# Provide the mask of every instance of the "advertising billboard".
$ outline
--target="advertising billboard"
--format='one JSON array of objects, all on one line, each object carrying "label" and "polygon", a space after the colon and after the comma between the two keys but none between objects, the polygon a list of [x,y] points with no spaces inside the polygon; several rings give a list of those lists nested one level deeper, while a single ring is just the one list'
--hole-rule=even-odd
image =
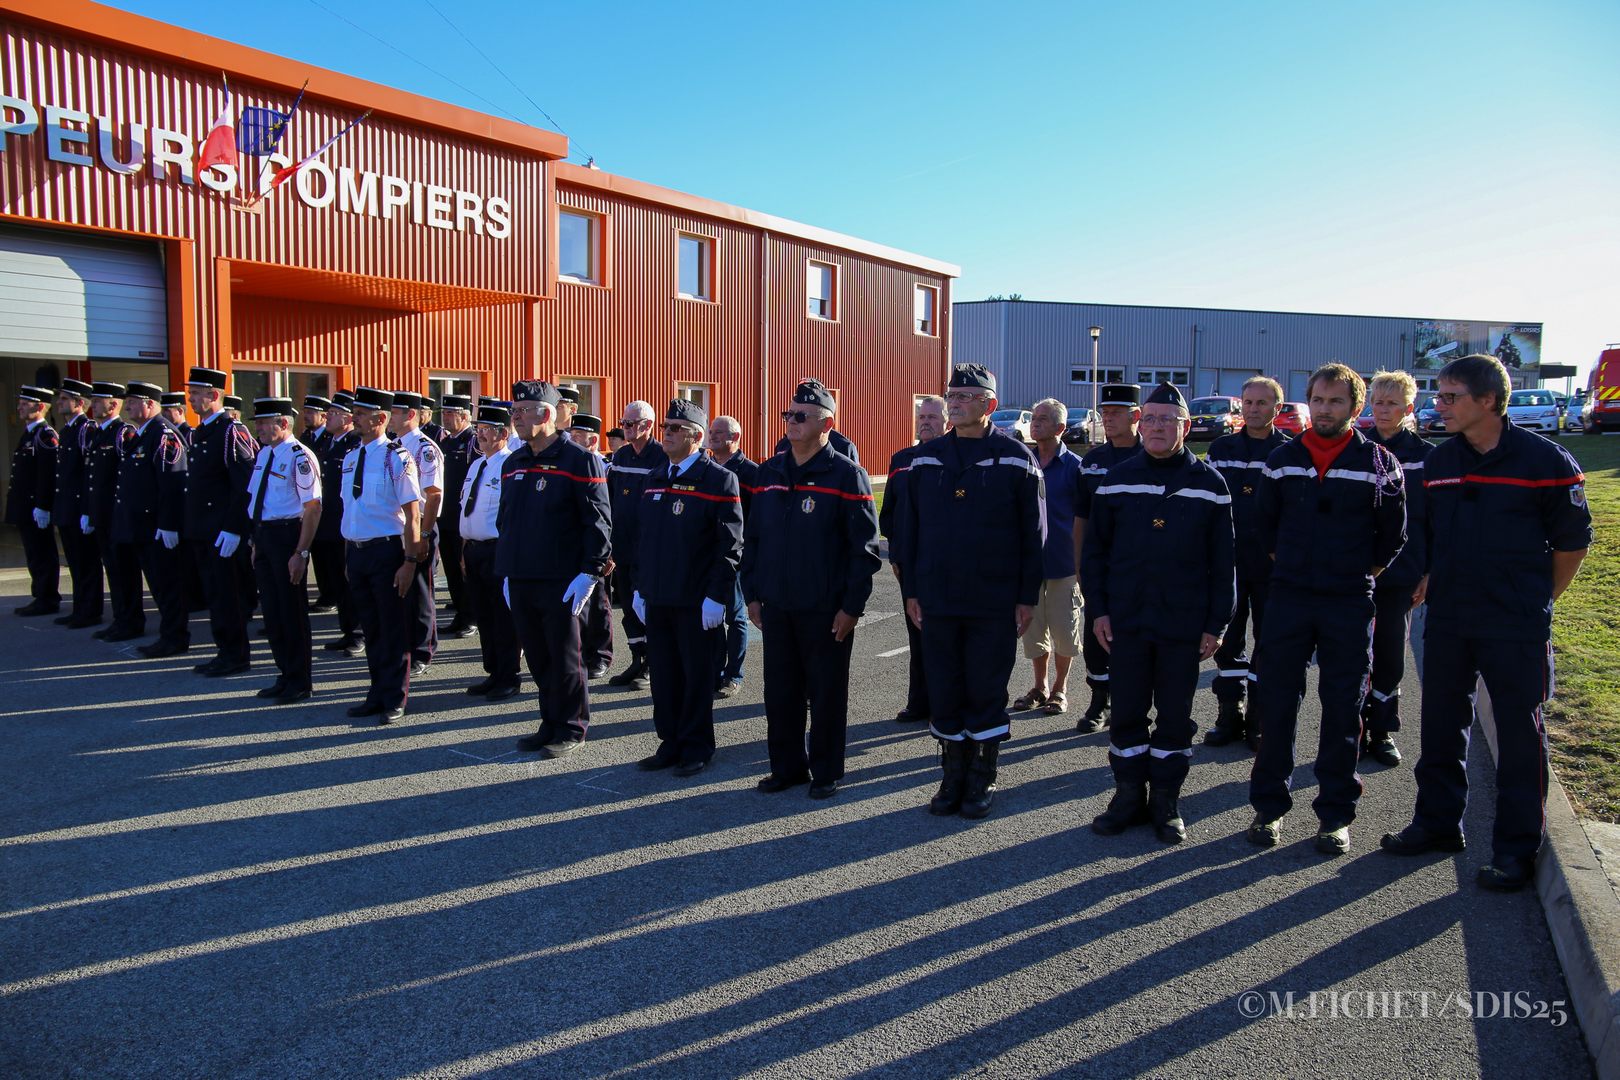
[{"label": "advertising billboard", "polygon": [[1421,321],[1416,324],[1414,339],[1413,370],[1438,370],[1451,360],[1469,354],[1470,324],[1465,322]]},{"label": "advertising billboard", "polygon": [[1489,327],[1487,350],[1511,370],[1535,370],[1540,366],[1542,324],[1512,324]]}]

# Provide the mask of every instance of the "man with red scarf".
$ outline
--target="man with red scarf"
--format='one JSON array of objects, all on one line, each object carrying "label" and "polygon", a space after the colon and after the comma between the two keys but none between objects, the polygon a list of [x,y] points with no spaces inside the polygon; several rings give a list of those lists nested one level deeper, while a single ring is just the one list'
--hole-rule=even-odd
[{"label": "man with red scarf", "polygon": [[1318,851],[1331,855],[1345,854],[1363,783],[1356,771],[1361,739],[1361,707],[1370,671],[1375,579],[1394,559],[1406,541],[1404,484],[1400,464],[1389,451],[1363,437],[1352,425],[1366,398],[1362,377],[1344,364],[1331,363],[1314,372],[1308,384],[1311,428],[1267,457],[1257,498],[1261,536],[1273,560],[1272,584],[1259,645],[1258,702],[1261,744],[1251,777],[1250,801],[1258,813],[1247,834],[1252,843],[1269,848],[1279,841],[1281,820],[1292,806],[1290,791],[1298,710],[1305,688],[1305,672],[1314,652],[1318,660],[1321,725],[1315,771],[1320,792],[1312,805],[1320,823],[1315,842]]}]

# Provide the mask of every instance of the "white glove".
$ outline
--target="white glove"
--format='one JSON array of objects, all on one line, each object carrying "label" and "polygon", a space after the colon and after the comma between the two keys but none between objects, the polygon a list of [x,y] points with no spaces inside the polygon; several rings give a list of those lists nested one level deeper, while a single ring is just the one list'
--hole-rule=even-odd
[{"label": "white glove", "polygon": [[234,555],[241,541],[241,536],[223,531],[217,537],[214,545],[219,551],[220,557],[229,559]]},{"label": "white glove", "polygon": [[563,597],[563,602],[571,604],[573,616],[578,617],[583,612],[596,585],[596,579],[589,574],[581,573],[572,580],[567,588]]},{"label": "white glove", "polygon": [[511,608],[509,585],[509,578],[503,578],[502,587],[502,594],[505,602],[509,609]]},{"label": "white glove", "polygon": [[161,541],[167,549],[172,550],[178,546],[180,538],[178,531],[157,530],[154,538]]},{"label": "white glove", "polygon": [[646,618],[646,604],[639,591],[633,592],[632,603],[632,609],[638,618],[645,624]]},{"label": "white glove", "polygon": [[81,515],[79,522],[81,532],[87,535],[94,533],[94,529],[90,522],[88,515]]},{"label": "white glove", "polygon": [[709,598],[704,598],[701,611],[702,624],[703,630],[712,630],[721,626],[725,620],[726,612],[725,606]]},{"label": "white glove", "polygon": [[35,508],[32,512],[33,519],[37,527],[43,529],[49,527],[51,520],[50,512]]}]

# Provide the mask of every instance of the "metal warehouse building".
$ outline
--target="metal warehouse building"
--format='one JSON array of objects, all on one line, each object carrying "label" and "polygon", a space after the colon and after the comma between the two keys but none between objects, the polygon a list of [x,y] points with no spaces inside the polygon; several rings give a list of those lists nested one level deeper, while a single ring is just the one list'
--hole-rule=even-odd
[{"label": "metal warehouse building", "polygon": [[1411,371],[1422,389],[1431,389],[1435,372],[1450,358],[1476,352],[1495,353],[1507,363],[1516,385],[1537,385],[1542,325],[1534,322],[1499,322],[1007,300],[989,300],[954,304],[955,360],[982,362],[996,371],[1004,404],[1026,406],[1046,396],[1087,407],[1092,403],[1093,327],[1101,328],[1097,339],[1098,381],[1173,382],[1193,396],[1238,392],[1245,380],[1259,373],[1278,380],[1288,400],[1304,401],[1308,374],[1323,363],[1339,360],[1367,376],[1381,369]]},{"label": "metal warehouse building", "polygon": [[[11,403],[17,385],[70,377],[179,383],[193,362],[231,370],[239,395],[324,393],[361,384],[420,391],[504,394],[514,380],[541,377],[579,387],[587,410],[614,420],[627,400],[686,396],[742,420],[746,450],[757,456],[780,435],[777,415],[798,378],[818,376],[840,396],[839,426],[877,463],[911,440],[912,395],[940,390],[948,368],[952,264],[564,162],[565,137],[309,66],[82,0],[9,0],[0,15],[0,397]],[[286,111],[307,78],[309,87],[275,156],[196,172],[196,153],[224,102],[223,69],[237,110],[252,104]],[[368,109],[362,124],[271,196],[255,204],[274,170],[308,154]],[[13,414],[0,437],[8,451],[16,436]]]}]

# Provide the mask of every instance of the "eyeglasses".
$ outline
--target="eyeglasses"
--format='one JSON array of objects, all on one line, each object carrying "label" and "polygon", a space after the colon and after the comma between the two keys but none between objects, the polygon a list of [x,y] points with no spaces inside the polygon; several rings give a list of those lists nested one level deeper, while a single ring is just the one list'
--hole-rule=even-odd
[{"label": "eyeglasses", "polygon": [[786,422],[803,423],[816,418],[813,414],[805,410],[791,410],[789,411],[783,411],[780,415],[782,420]]},{"label": "eyeglasses", "polygon": [[946,393],[945,398],[950,403],[964,404],[978,401],[987,400],[988,395],[981,392],[955,391]]},{"label": "eyeglasses", "polygon": [[1143,427],[1167,427],[1179,425],[1187,417],[1178,416],[1142,416],[1139,421],[1139,425]]},{"label": "eyeglasses", "polygon": [[668,434],[688,432],[693,430],[688,424],[677,422],[672,422],[663,424],[662,430]]},{"label": "eyeglasses", "polygon": [[651,418],[640,418],[636,419],[624,418],[619,422],[621,427],[628,428],[636,427],[644,423],[652,423]]},{"label": "eyeglasses", "polygon": [[1471,397],[1474,395],[1464,392],[1442,392],[1435,395],[1435,400],[1439,403],[1448,406],[1454,405],[1458,398]]}]

